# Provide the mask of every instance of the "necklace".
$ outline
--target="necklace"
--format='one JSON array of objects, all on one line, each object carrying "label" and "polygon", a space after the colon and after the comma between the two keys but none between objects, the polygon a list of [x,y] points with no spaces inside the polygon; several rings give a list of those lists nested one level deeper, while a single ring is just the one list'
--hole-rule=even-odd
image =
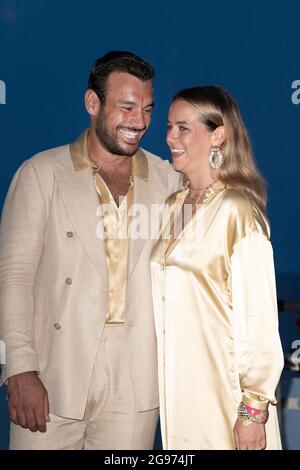
[{"label": "necklace", "polygon": [[133,188],[134,180],[131,174],[127,179],[127,175],[122,176],[122,178],[119,177],[119,180],[116,181],[115,172],[113,177],[113,179],[111,175],[106,175],[103,171],[98,163],[92,161],[92,166],[93,172],[98,174],[102,179],[115,202],[119,208],[122,199],[127,196],[129,189]]},{"label": "necklace", "polygon": [[206,189],[212,185],[210,184],[204,187],[198,188],[192,188],[190,185],[190,191],[202,191]]},{"label": "necklace", "polygon": [[[206,195],[206,194],[208,190],[211,186],[211,184],[208,185],[202,188],[189,188],[188,197],[189,200],[191,204],[196,205],[201,198]],[[196,192],[196,197],[194,196],[192,196],[192,191]]]}]

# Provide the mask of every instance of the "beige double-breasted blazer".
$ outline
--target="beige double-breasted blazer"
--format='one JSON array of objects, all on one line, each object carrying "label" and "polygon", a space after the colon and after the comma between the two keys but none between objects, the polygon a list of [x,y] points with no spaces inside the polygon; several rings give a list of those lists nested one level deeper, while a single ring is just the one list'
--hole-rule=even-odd
[{"label": "beige double-breasted blazer", "polygon": [[[14,176],[3,209],[0,233],[0,337],[6,344],[6,365],[3,379],[27,371],[39,371],[40,377],[48,392],[51,412],[58,415],[78,419],[83,418],[94,361],[104,326],[108,305],[108,278],[103,240],[96,237],[97,225],[102,222],[97,216],[99,201],[90,167],[75,169],[70,152],[70,146],[66,145],[39,153],[24,163]],[[130,240],[129,249],[126,311],[127,357],[123,359],[128,361],[138,412],[158,407],[156,342],[153,315],[149,261],[154,239],[141,238]],[[140,156],[147,159],[148,182],[136,177],[134,183],[134,202],[144,205],[149,211],[151,204],[161,204],[180,186],[180,177],[168,162],[140,149]]]}]

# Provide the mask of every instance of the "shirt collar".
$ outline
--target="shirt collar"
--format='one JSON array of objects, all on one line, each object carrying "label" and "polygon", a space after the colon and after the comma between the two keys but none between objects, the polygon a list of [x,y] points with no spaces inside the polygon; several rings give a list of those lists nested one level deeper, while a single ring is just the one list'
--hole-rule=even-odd
[{"label": "shirt collar", "polygon": [[[70,144],[70,153],[73,165],[75,171],[80,171],[89,168],[93,168],[93,163],[90,158],[88,151],[87,139],[89,131],[87,128],[75,141]],[[132,160],[132,177],[136,177],[146,182],[148,181],[148,162],[147,157],[143,149],[139,148],[137,152],[133,155]]]},{"label": "shirt collar", "polygon": [[[224,183],[219,180],[216,180],[209,188],[209,192],[214,194],[225,188],[226,186]],[[186,176],[183,176],[183,180],[182,185],[180,191],[184,191],[190,188],[190,183]]]},{"label": "shirt collar", "polygon": [[[212,184],[210,185],[205,194],[202,203],[205,203],[209,201],[214,196],[219,192],[223,190],[227,187],[224,183],[219,180],[217,180]],[[187,177],[183,175],[183,180],[182,185],[179,191],[172,196],[177,196],[180,200],[184,200],[190,189],[190,183]],[[174,197],[169,200],[173,203]]]}]

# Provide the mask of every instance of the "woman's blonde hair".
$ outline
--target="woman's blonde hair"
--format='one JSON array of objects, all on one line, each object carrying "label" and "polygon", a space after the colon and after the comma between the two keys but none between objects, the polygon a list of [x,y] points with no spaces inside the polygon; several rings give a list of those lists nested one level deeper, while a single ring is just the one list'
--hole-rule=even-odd
[{"label": "woman's blonde hair", "polygon": [[200,120],[206,127],[211,132],[220,126],[224,126],[226,137],[224,143],[220,146],[223,157],[223,162],[217,173],[217,178],[225,184],[239,188],[252,196],[259,208],[265,211],[266,205],[266,186],[263,178],[256,166],[250,141],[238,107],[232,97],[224,90],[218,86],[205,86],[184,89],[176,93],[173,98],[173,102],[179,98],[190,103],[199,111]]}]

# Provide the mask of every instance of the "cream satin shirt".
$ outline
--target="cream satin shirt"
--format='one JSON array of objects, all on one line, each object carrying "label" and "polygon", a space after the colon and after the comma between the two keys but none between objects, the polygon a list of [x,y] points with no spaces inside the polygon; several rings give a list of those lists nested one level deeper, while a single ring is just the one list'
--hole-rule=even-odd
[{"label": "cream satin shirt", "polygon": [[[269,403],[276,404],[275,391],[284,363],[278,330],[277,303],[272,249],[269,239],[269,228],[268,221],[249,196],[238,190],[227,188],[217,181],[210,189],[202,205],[174,240],[170,239],[170,226],[166,223],[152,254],[151,265],[155,321],[157,336],[161,427],[164,449],[235,449],[232,429],[237,417],[237,409],[241,400],[255,408],[265,409]],[[268,448],[279,449],[281,445],[275,406],[270,406],[270,417],[266,426],[267,432]],[[169,198],[170,212],[178,216],[189,189],[186,185],[182,190]]]},{"label": "cream satin shirt", "polygon": [[[109,281],[109,306],[106,318],[106,323],[124,323],[125,319],[125,310],[127,279],[128,257],[128,250],[129,244],[128,229],[130,225],[130,220],[129,211],[133,204],[134,190],[134,178],[140,178],[148,182],[148,163],[146,157],[138,152],[132,158],[132,168],[131,183],[128,192],[122,199],[121,204],[117,205],[108,187],[90,158],[88,152],[87,140],[88,130],[86,130],[83,135],[81,141],[81,148],[76,150],[71,157],[76,168],[83,168],[89,166],[94,170],[95,180],[95,187],[98,194],[100,203],[98,215],[102,218],[104,232],[102,233],[105,250]],[[72,145],[70,149],[72,154]]]}]

